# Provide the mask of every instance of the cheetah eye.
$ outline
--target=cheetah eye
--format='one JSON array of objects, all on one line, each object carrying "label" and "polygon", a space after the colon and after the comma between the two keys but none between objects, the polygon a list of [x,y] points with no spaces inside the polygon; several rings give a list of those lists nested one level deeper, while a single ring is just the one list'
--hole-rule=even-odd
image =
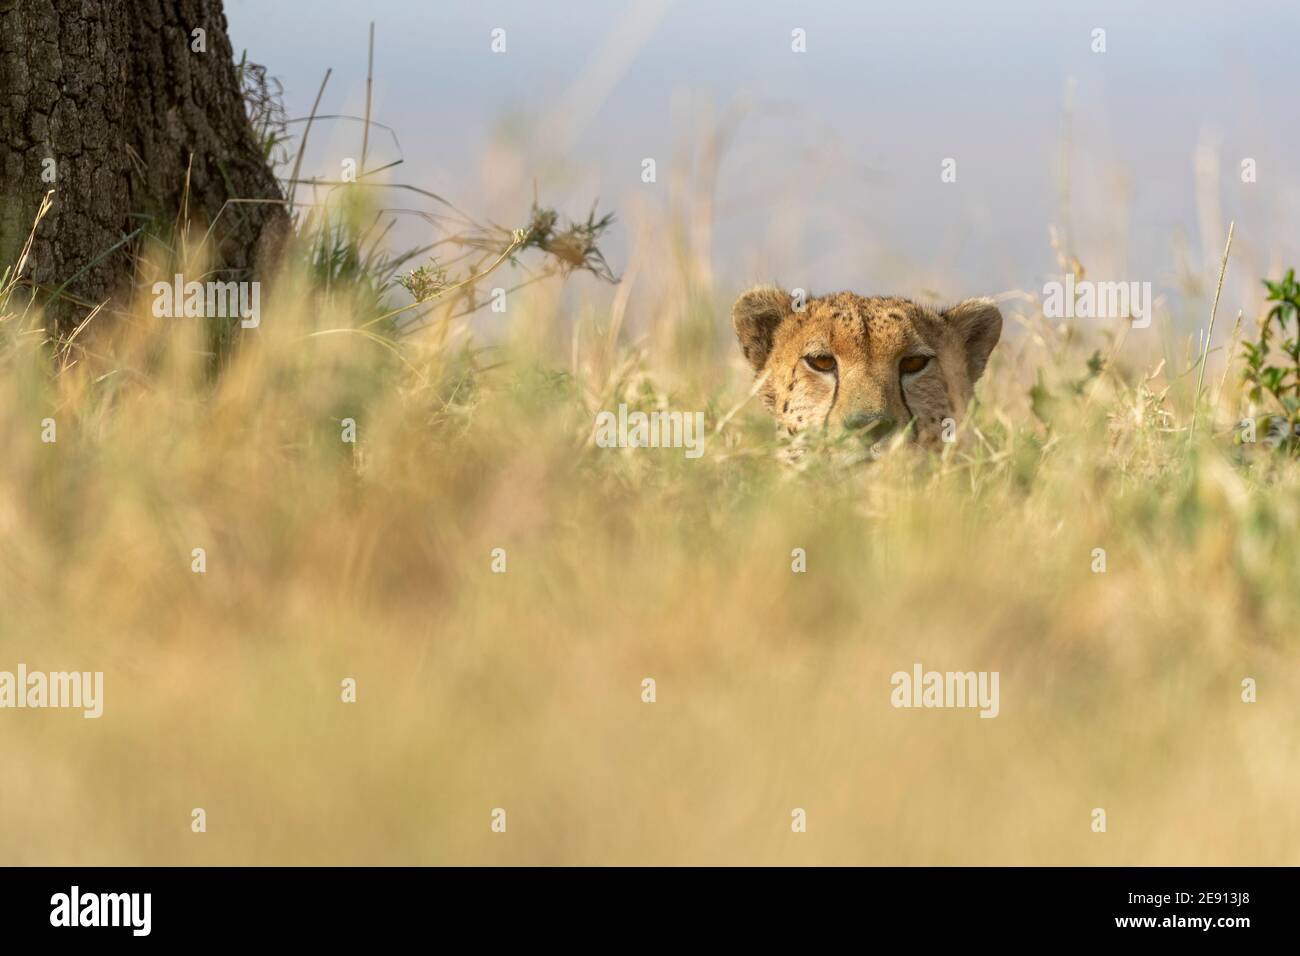
[{"label": "cheetah eye", "polygon": [[836,361],[833,355],[828,354],[806,355],[804,359],[808,366],[819,373],[829,373],[835,371],[836,367]]},{"label": "cheetah eye", "polygon": [[906,374],[914,374],[919,372],[927,366],[931,357],[924,355],[917,355],[903,358],[900,362],[899,368],[901,373]]}]

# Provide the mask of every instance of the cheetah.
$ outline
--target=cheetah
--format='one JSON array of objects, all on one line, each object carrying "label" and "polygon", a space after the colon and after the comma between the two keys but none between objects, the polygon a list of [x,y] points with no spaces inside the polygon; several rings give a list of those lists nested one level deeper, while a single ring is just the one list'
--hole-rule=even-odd
[{"label": "cheetah", "polygon": [[1002,315],[992,299],[968,299],[940,312],[899,297],[867,297],[846,292],[809,299],[799,309],[796,297],[776,287],[757,287],[739,296],[732,309],[732,320],[742,352],[753,369],[763,403],[790,437],[811,429],[850,431],[875,444],[905,428],[911,441],[933,450],[950,438],[973,395],[973,389],[1001,335]]}]

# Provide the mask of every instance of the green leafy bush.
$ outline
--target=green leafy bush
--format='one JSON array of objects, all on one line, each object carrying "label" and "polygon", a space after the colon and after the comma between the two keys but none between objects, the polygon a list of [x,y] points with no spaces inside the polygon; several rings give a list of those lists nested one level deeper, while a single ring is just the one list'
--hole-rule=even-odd
[{"label": "green leafy bush", "polygon": [[1294,451],[1300,445],[1300,286],[1295,277],[1295,270],[1291,269],[1277,282],[1263,280],[1269,292],[1267,301],[1275,303],[1260,322],[1257,340],[1243,342],[1245,364],[1244,375],[1250,399],[1269,408],[1265,416],[1270,438]]}]

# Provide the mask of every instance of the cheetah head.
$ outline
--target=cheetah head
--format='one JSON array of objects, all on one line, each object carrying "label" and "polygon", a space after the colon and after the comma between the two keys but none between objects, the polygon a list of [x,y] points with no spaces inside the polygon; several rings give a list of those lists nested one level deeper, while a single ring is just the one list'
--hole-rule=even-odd
[{"label": "cheetah head", "polygon": [[732,318],[741,349],[758,377],[767,374],[759,392],[767,408],[790,436],[808,429],[846,429],[875,443],[897,429],[909,428],[912,439],[924,447],[936,448],[965,411],[990,354],[1000,337],[1003,317],[990,299],[969,299],[941,313],[902,298],[866,297],[847,292],[806,300],[800,310],[791,294],[773,287],[759,287],[743,294],[733,306]]}]

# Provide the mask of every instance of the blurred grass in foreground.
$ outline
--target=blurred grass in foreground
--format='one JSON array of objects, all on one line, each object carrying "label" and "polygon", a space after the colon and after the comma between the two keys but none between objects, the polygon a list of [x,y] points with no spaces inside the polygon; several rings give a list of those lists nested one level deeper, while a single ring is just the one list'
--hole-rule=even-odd
[{"label": "blurred grass in foreground", "polygon": [[[388,347],[354,330],[369,313],[290,274],[263,298],[263,319],[214,379],[203,320],[153,319],[146,300],[54,373],[35,318],[10,308],[0,324],[0,669],[104,670],[105,716],[54,710],[0,711],[0,861],[9,864],[549,863],[1294,864],[1300,857],[1300,636],[1300,484],[1294,459],[1231,442],[1236,375],[1228,377],[1217,419],[1189,443],[1190,382],[1127,343],[1046,321],[1030,306],[1008,304],[1008,323],[960,445],[933,459],[904,449],[869,467],[841,468],[827,455],[799,473],[778,463],[771,424],[751,402],[691,461],[679,450],[602,450],[590,442],[595,412],[628,405],[705,411],[710,434],[749,388],[727,333],[681,335],[706,320],[725,330],[730,289],[662,300],[651,338],[632,346],[589,307],[564,342],[550,299],[521,292],[500,345],[484,352],[443,329]],[[892,709],[889,676],[919,661],[928,669],[1000,671],[1001,715]],[[1258,680],[1259,703],[1240,702],[1244,677]],[[508,833],[489,831],[494,807],[508,810]],[[1106,808],[1108,833],[1090,832],[1092,808]],[[808,833],[790,833],[794,807],[808,811]],[[345,677],[358,680],[358,703],[339,701]],[[357,445],[340,441],[342,418],[356,419]],[[492,549],[506,549],[508,572],[490,573]],[[791,549],[807,550],[807,573],[791,573]],[[207,833],[190,832],[193,807],[207,810]],[[190,572],[194,547],[207,549],[207,573]],[[56,419],[57,443],[39,441],[44,418]],[[657,681],[657,703],[640,701],[645,677]],[[1106,573],[1092,573],[1093,548],[1106,549]]]}]

